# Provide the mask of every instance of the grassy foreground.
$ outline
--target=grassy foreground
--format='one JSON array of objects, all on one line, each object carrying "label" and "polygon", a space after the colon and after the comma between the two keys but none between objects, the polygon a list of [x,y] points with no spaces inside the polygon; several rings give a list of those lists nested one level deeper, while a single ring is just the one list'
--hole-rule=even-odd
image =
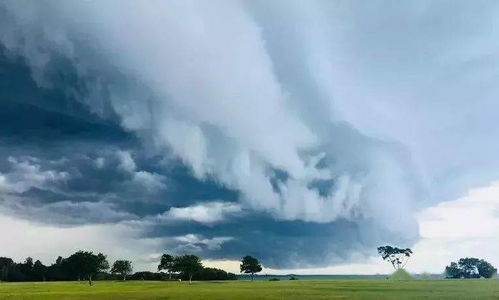
[{"label": "grassy foreground", "polygon": [[401,281],[377,280],[299,280],[297,281],[285,281],[271,282],[267,281],[195,282],[190,286],[185,282],[158,282],[136,281],[121,282],[103,281],[97,282],[91,287],[86,284],[77,282],[23,283],[0,283],[0,299],[7,299],[11,300],[24,299],[36,300],[41,299],[90,299],[94,300],[107,299],[215,299],[422,299],[499,299],[499,280],[423,280]]}]

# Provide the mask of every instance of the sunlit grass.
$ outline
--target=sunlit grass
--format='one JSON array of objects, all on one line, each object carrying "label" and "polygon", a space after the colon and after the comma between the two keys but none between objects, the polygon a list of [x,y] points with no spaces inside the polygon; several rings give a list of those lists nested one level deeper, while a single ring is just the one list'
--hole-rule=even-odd
[{"label": "sunlit grass", "polygon": [[94,300],[107,299],[253,299],[389,299],[499,299],[499,280],[421,280],[401,281],[379,280],[299,280],[297,281],[254,281],[195,282],[191,285],[185,282],[162,282],[132,281],[122,282],[98,281],[93,287],[83,282],[17,283],[0,283],[0,299],[28,299],[32,300],[45,299],[90,299]]}]

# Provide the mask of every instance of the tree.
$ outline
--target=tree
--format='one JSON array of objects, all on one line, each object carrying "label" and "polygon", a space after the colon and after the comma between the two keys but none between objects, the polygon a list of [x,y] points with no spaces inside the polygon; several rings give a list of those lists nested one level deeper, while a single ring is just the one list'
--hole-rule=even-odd
[{"label": "tree", "polygon": [[477,266],[478,271],[480,276],[486,278],[491,278],[495,275],[497,274],[497,269],[492,266],[491,264],[486,261],[482,259],[483,260],[480,260]]},{"label": "tree", "polygon": [[481,278],[479,277],[489,278],[493,277],[497,273],[497,269],[485,260],[471,257],[462,258],[457,262],[452,262],[445,270],[447,278]]},{"label": "tree", "polygon": [[18,266],[20,273],[22,282],[23,281],[28,281],[32,280],[33,270],[34,265],[33,260],[31,257],[27,257],[24,262],[24,263],[18,265]]},{"label": "tree", "polygon": [[46,279],[46,275],[45,277],[47,267],[42,264],[40,260],[38,260],[34,263],[33,268],[33,276],[35,280],[40,281],[40,280],[45,281]]},{"label": "tree", "polygon": [[67,264],[69,265],[70,269],[78,275],[78,280],[82,276],[87,277],[90,286],[92,284],[92,278],[96,273],[104,271],[109,269],[109,265],[107,261],[106,256],[101,253],[96,255],[92,252],[82,251],[78,251],[70,256],[67,260]]},{"label": "tree", "polygon": [[194,273],[198,271],[203,269],[203,266],[199,257],[194,255],[184,255],[176,257],[175,257],[174,261],[173,270],[171,271],[177,271],[188,276],[190,285],[192,282],[192,277]]},{"label": "tree", "polygon": [[456,262],[450,262],[452,263],[448,266],[446,266],[445,271],[447,278],[460,278],[462,277],[462,273],[460,268]]},{"label": "tree", "polygon": [[160,264],[158,266],[158,271],[165,270],[167,271],[169,275],[169,279],[171,279],[172,276],[171,275],[174,270],[174,262],[175,258],[171,255],[167,254],[163,254],[161,258]]},{"label": "tree", "polygon": [[262,267],[259,261],[255,258],[251,256],[246,256],[242,259],[240,267],[240,271],[247,274],[251,274],[251,278],[253,282],[254,279],[254,274],[259,272],[262,271]]},{"label": "tree", "polygon": [[126,276],[132,273],[132,265],[130,261],[126,260],[118,260],[114,262],[114,263],[111,270],[111,273],[115,274],[119,274],[123,277],[123,281],[127,280],[126,279]]},{"label": "tree", "polygon": [[14,261],[10,258],[4,257],[0,257],[0,281],[7,281],[9,278],[9,271],[14,264]]},{"label": "tree", "polygon": [[402,249],[400,248],[389,246],[382,246],[377,248],[378,253],[381,255],[382,259],[391,263],[395,270],[399,269],[404,268],[408,261],[410,257],[413,253],[411,249],[409,248]]},{"label": "tree", "polygon": [[478,258],[461,258],[458,262],[458,264],[461,270],[462,276],[465,278],[478,278],[480,277],[477,266],[480,261]]}]

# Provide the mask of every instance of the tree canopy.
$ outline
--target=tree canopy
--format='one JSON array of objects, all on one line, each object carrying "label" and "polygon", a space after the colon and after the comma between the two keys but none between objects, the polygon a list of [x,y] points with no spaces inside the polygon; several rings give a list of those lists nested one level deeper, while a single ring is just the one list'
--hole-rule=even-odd
[{"label": "tree canopy", "polygon": [[413,253],[410,248],[399,248],[390,246],[382,246],[377,248],[378,253],[381,255],[382,259],[391,263],[395,270],[403,268],[407,263],[410,257]]},{"label": "tree canopy", "polygon": [[259,272],[262,271],[262,267],[259,261],[255,258],[251,256],[246,256],[241,260],[240,269],[241,273],[251,274],[252,282],[254,279],[254,274]]},{"label": "tree canopy", "polygon": [[114,263],[111,270],[111,273],[116,274],[120,274],[125,282],[126,279],[126,276],[132,273],[133,269],[132,268],[132,264],[130,261],[126,260],[118,260],[114,262]]},{"label": "tree canopy", "polygon": [[193,274],[203,269],[203,264],[202,266],[201,260],[198,256],[186,254],[186,255],[179,256],[175,257],[174,261],[173,270],[175,272],[180,272],[182,276],[183,275],[185,275],[189,278],[189,282],[191,285],[192,281]]},{"label": "tree canopy", "polygon": [[[105,255],[101,254],[96,255],[91,252],[85,251],[79,251],[66,258],[59,256],[54,263],[48,266],[44,265],[39,259],[35,261],[31,258],[27,258],[23,262],[19,263],[14,262],[11,258],[4,257],[0,257],[0,281],[59,281],[80,280],[85,279],[92,280],[115,280],[122,279],[143,280],[168,280],[166,274],[160,272],[156,273],[147,271],[131,274],[132,270],[131,262],[126,260],[119,260],[115,261],[110,271],[112,273],[107,273],[108,267]],[[186,261],[183,259],[178,259],[170,255],[175,264],[168,263],[169,270],[176,273],[174,278],[188,280],[237,280],[236,274],[228,273],[223,270],[214,268],[203,268],[199,269],[193,273],[189,272],[179,264]],[[87,264],[93,265],[96,260],[100,268],[87,268]],[[196,259],[200,264],[200,258]],[[89,257],[93,259],[86,259]]]},{"label": "tree canopy", "polygon": [[67,258],[66,262],[69,268],[77,274],[79,280],[83,276],[88,279],[89,284],[92,285],[92,277],[99,272],[109,269],[109,264],[107,261],[106,256],[101,253],[97,254],[97,255],[92,252],[86,251],[78,251]]},{"label": "tree canopy", "polygon": [[446,267],[445,271],[447,278],[479,278],[481,277],[486,278],[490,278],[497,274],[497,269],[493,267],[490,263],[482,259],[475,258],[471,257],[462,258],[457,262],[451,262],[449,266]]},{"label": "tree canopy", "polygon": [[171,278],[171,276],[174,271],[175,263],[175,259],[172,255],[168,254],[163,254],[161,257],[160,263],[158,266],[158,271],[160,271],[164,270],[168,272],[170,280]]}]

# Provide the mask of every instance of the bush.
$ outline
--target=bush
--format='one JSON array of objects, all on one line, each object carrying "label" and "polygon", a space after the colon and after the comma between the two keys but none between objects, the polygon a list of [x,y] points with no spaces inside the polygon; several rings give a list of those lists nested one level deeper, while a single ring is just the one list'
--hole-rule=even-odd
[{"label": "bush", "polygon": [[278,278],[271,278],[267,281],[280,281],[280,279]]},{"label": "bush", "polygon": [[292,276],[288,279],[291,280],[298,280],[298,278],[293,276]]},{"label": "bush", "polygon": [[[215,268],[203,268],[202,270],[198,271],[193,274],[192,280],[198,281],[209,280],[237,280],[237,276],[233,273],[229,273],[223,270]],[[186,274],[181,274],[180,278],[183,280],[189,280],[188,275]]]},{"label": "bush", "polygon": [[168,279],[168,275],[164,273],[156,273],[145,271],[147,272],[139,272],[135,273],[128,278],[131,280],[144,280],[159,281],[166,280]]}]

